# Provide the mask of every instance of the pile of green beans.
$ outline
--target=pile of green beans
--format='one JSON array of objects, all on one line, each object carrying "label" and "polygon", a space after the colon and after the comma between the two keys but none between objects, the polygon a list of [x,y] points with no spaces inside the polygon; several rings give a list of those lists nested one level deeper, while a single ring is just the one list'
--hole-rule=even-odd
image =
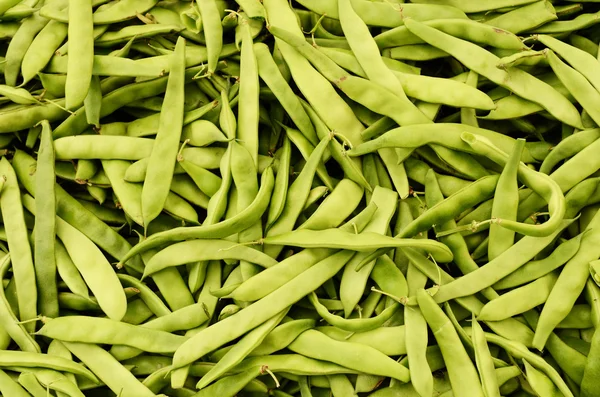
[{"label": "pile of green beans", "polygon": [[101,396],[138,397],[599,397],[600,387],[600,2],[591,0],[0,0],[0,396],[66,397]]}]

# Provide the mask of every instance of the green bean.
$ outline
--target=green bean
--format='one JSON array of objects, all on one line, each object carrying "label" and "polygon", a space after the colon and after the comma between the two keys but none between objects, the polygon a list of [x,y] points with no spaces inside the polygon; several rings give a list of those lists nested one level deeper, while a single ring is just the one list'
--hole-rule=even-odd
[{"label": "green bean", "polygon": [[[498,58],[494,55],[479,47],[462,40],[454,38],[444,33],[413,20],[405,24],[409,30],[429,43],[443,48],[470,68],[481,75],[510,90],[522,97],[537,103],[560,120],[577,128],[581,128],[581,118],[575,114],[573,105],[564,97],[546,84],[517,68],[512,68],[506,71],[498,69],[493,66],[498,63]],[[473,56],[476,51],[477,56]]]},{"label": "green bean", "polygon": [[74,342],[64,342],[65,346],[89,368],[116,394],[121,393],[121,397],[134,396],[153,396],[154,394],[143,385],[126,369],[107,352],[97,345]]},{"label": "green bean", "polygon": [[[478,22],[466,19],[437,19],[425,22],[426,25],[437,29],[443,32],[462,39],[473,42],[498,48],[519,50],[523,50],[523,45],[520,39],[515,35],[507,31]],[[424,41],[412,33],[404,26],[400,26],[382,33],[374,38],[380,49],[391,47],[403,46],[415,44],[422,44]]]},{"label": "green bean", "polygon": [[[4,156],[0,161],[0,172],[5,180],[3,188],[0,194],[0,206],[5,227],[9,230],[7,234],[9,249],[11,253],[16,284],[20,319],[29,320],[37,317],[37,291],[35,277],[35,270],[30,243],[24,217],[20,191],[15,170]],[[25,323],[25,329],[31,332],[35,327],[35,323]]]},{"label": "green bean", "polygon": [[581,150],[599,138],[600,138],[600,129],[591,129],[582,131],[576,135],[573,135],[564,139],[550,151],[549,155],[545,158],[540,167],[540,172],[550,174],[552,170],[560,161],[576,154]]},{"label": "green bean", "polygon": [[[461,133],[467,131],[475,135],[482,136],[491,141],[503,151],[509,152],[515,141],[503,135],[481,128],[477,128],[461,124],[441,123],[436,124],[401,127],[393,129],[389,131],[377,138],[351,149],[348,153],[351,156],[357,156],[372,152],[379,149],[389,147],[412,148],[434,143],[451,149],[474,154],[478,154],[470,146],[460,139]],[[535,160],[526,148],[521,159],[524,163],[529,163]]]},{"label": "green bean", "polygon": [[[392,3],[380,2],[372,2],[363,0],[353,1],[356,12],[367,25],[387,27],[395,27],[404,24],[404,18],[408,17],[424,21],[433,19],[444,18],[450,19],[455,18],[465,18],[465,14],[456,8],[442,5],[428,4],[402,4],[401,7]],[[336,0],[321,1],[315,0],[298,0],[298,2],[308,9],[320,15],[326,14],[330,18],[339,19],[338,5]]]},{"label": "green bean", "polygon": [[422,124],[431,121],[411,105],[407,107],[405,95],[402,99],[379,84],[349,74],[328,57],[314,48],[308,43],[286,30],[273,27],[269,31],[274,35],[292,46],[312,63],[329,81],[333,83],[350,98],[354,100],[377,113],[388,116],[400,124]]},{"label": "green bean", "polygon": [[[342,131],[353,145],[361,142],[360,133],[362,126],[350,108],[339,96],[322,75],[313,69],[306,59],[295,51],[282,40],[276,39],[279,48],[294,77],[294,80],[314,108],[316,112],[323,120],[327,126],[333,130]],[[271,26],[282,29],[293,29],[297,38],[304,37],[297,24],[296,17],[287,3],[280,0],[271,0],[264,3]]]},{"label": "green bean", "polygon": [[56,21],[50,21],[35,37],[24,55],[21,67],[24,83],[28,82],[36,76],[46,65],[51,59],[54,53],[67,36],[67,25]]},{"label": "green bean", "polygon": [[400,99],[407,111],[414,113],[415,123],[420,123],[429,121],[409,102],[399,81],[394,78],[393,74],[384,63],[380,55],[376,44],[371,35],[367,26],[355,11],[350,0],[338,0],[338,9],[340,21],[342,28],[347,39],[362,68],[365,72],[368,78],[377,84],[393,92]]},{"label": "green bean", "polygon": [[256,366],[234,375],[227,376],[222,378],[213,384],[201,390],[193,396],[202,397],[207,397],[215,395],[226,397],[233,397],[249,383],[255,378],[263,373],[266,368],[263,366]]},{"label": "green bean", "polygon": [[[478,269],[478,267],[469,254],[464,238],[459,233],[454,233],[449,235],[441,237],[440,241],[449,247],[453,254],[455,262],[463,274],[469,273]],[[428,207],[433,208],[444,199],[439,187],[434,171],[430,169],[427,173],[425,183],[425,194]],[[456,227],[456,223],[452,219],[435,228],[436,231],[451,230]],[[498,297],[497,293],[491,289],[485,289],[482,293],[488,298],[493,300]],[[410,227],[410,223],[405,226]]]},{"label": "green bean", "polygon": [[[264,318],[269,318],[289,305],[288,301],[296,301],[308,293],[314,290],[313,286],[322,284],[328,279],[332,271],[336,273],[354,255],[349,251],[342,251],[320,262],[286,284],[289,288],[280,288],[254,304],[249,306],[232,316],[211,326],[195,335],[188,341],[183,344],[174,355],[174,367],[179,368],[195,360],[194,356],[199,357],[244,333],[244,329],[253,329],[252,324],[261,324]],[[243,326],[228,327],[231,322],[238,324],[247,323]],[[215,338],[206,338],[204,334],[215,335]],[[301,286],[297,291],[290,287],[296,285]],[[190,345],[195,346],[194,350],[189,348]]]},{"label": "green bean", "polygon": [[151,156],[154,141],[150,139],[122,136],[98,135],[83,135],[81,136],[76,136],[60,138],[55,140],[55,150],[57,160],[82,159],[104,159],[111,160],[115,159],[126,160],[138,160]]},{"label": "green bean", "polygon": [[[185,39],[179,38],[172,59],[171,69],[167,85],[164,104],[161,110],[162,116],[160,120],[157,136],[153,146],[143,187],[141,201],[143,225],[146,231],[150,222],[157,217],[164,207],[171,183],[180,136],[183,123],[185,54]],[[167,166],[162,162],[167,159]]]},{"label": "green bean", "polygon": [[310,301],[319,315],[330,324],[344,330],[354,332],[362,332],[371,330],[381,326],[393,316],[399,308],[399,303],[395,303],[391,306],[387,308],[380,314],[374,317],[369,318],[351,319],[347,319],[331,314],[323,304],[318,299],[314,293],[308,296]]},{"label": "green bean", "polygon": [[583,236],[580,248],[576,255],[568,261],[560,275],[555,286],[552,290],[540,317],[534,341],[536,348],[542,348],[549,334],[556,325],[565,318],[568,313],[575,302],[574,295],[578,296],[583,291],[588,274],[588,264],[594,255],[597,236],[593,229],[596,221],[596,216],[589,225],[590,232]]},{"label": "green bean", "polygon": [[455,329],[451,326],[450,321],[428,293],[421,288],[417,293],[418,301],[423,316],[432,330],[444,357],[448,371],[453,390],[458,396],[477,395],[484,395],[475,366],[472,363],[460,341]]},{"label": "green bean", "polygon": [[524,286],[514,289],[487,303],[482,309],[477,318],[485,321],[496,321],[515,316],[533,308],[546,302],[552,288],[555,284],[558,277],[558,274],[552,272]]},{"label": "green bean", "polygon": [[26,370],[20,373],[18,380],[19,384],[25,388],[32,396],[37,397],[43,397],[47,395],[45,388],[42,386],[33,373]]},{"label": "green bean", "polygon": [[529,262],[495,284],[493,285],[497,289],[506,289],[515,287],[535,280],[542,277],[563,265],[573,257],[579,250],[582,238],[584,234],[579,235],[560,245],[546,258]]},{"label": "green bean", "polygon": [[534,368],[527,360],[523,359],[523,361],[526,371],[527,379],[533,390],[537,393],[542,396],[549,396],[556,395],[557,391],[556,387],[548,377],[543,373]]},{"label": "green bean", "polygon": [[522,266],[535,256],[540,251],[552,242],[572,221],[568,220],[562,222],[560,227],[551,234],[545,237],[535,237],[527,236],[520,240],[485,266],[458,279],[449,284],[441,286],[434,297],[435,301],[439,303],[444,302],[450,299],[462,296],[467,296],[474,290],[478,291],[493,284]]},{"label": "green bean", "polygon": [[472,328],[472,341],[474,348],[476,360],[476,366],[481,378],[481,382],[483,387],[484,395],[489,397],[494,396],[500,396],[499,383],[497,378],[491,353],[487,344],[483,330],[473,315]]},{"label": "green bean", "polygon": [[587,356],[587,360],[583,375],[583,378],[581,384],[581,397],[587,397],[593,395],[593,391],[596,383],[595,379],[595,375],[598,371],[598,342],[600,333],[594,332],[591,344],[590,352]]},{"label": "green bean", "polygon": [[269,332],[273,330],[287,313],[287,310],[285,310],[250,332],[246,335],[230,350],[219,361],[207,374],[203,376],[196,386],[199,389],[203,389],[211,382],[217,379],[229,369],[240,363],[248,354],[262,342]]},{"label": "green bean", "polygon": [[82,365],[61,357],[39,353],[5,350],[0,355],[0,364],[4,367],[13,367],[15,366],[27,368],[35,367],[52,369],[72,373],[83,377],[95,383],[98,383],[98,378],[89,370]]},{"label": "green bean", "polygon": [[532,3],[536,0],[505,0],[495,1],[491,0],[477,1],[468,1],[448,0],[436,1],[434,2],[430,0],[417,0],[416,3],[427,4],[429,3],[440,4],[456,7],[466,13],[474,13],[486,11],[492,11],[504,8],[508,8]]},{"label": "green bean", "polygon": [[4,394],[13,396],[18,397],[30,397],[30,394],[18,383],[14,380],[4,371],[0,369],[0,391]]},{"label": "green bean", "polygon": [[[284,260],[278,265],[265,270],[257,275],[246,281],[231,294],[234,299],[245,301],[254,301],[263,297],[272,292],[317,263],[336,251],[327,249],[306,249]],[[370,203],[362,212],[342,226],[341,229],[347,231],[355,230],[359,232],[363,230],[373,217],[377,207],[374,203]]]},{"label": "green bean", "polygon": [[[226,142],[227,138],[223,134],[214,124],[206,120],[196,120],[184,126],[181,136],[181,140],[184,141],[189,140],[189,144],[193,146],[207,146],[215,142]],[[184,122],[185,124],[185,117]]]},{"label": "green bean", "polygon": [[528,30],[539,34],[554,34],[565,33],[587,28],[598,23],[598,12],[594,13],[587,13],[581,14],[571,20],[551,22],[535,28],[530,29]]},{"label": "green bean", "polygon": [[89,298],[89,294],[87,286],[73,262],[69,256],[63,244],[59,240],[55,240],[55,245],[56,267],[60,278],[66,283],[68,288],[72,292],[85,298]]},{"label": "green bean", "polygon": [[595,58],[597,57],[598,49],[598,45],[592,41],[585,37],[575,34],[569,35],[569,41],[571,45],[591,55]]},{"label": "green bean", "polygon": [[222,30],[220,13],[218,9],[217,2],[213,0],[198,0],[197,3],[201,14],[207,47],[208,57],[208,73],[209,75],[215,72],[216,70],[218,60],[222,47]]},{"label": "green bean", "polygon": [[92,7],[91,0],[82,0],[70,4],[68,11],[69,15],[68,33],[69,45],[72,53],[77,54],[77,57],[70,57],[67,67],[67,77],[65,89],[66,107],[71,108],[79,107],[83,102],[88,93],[91,82],[93,63],[93,47],[94,43],[92,30],[93,26]]},{"label": "green bean", "polygon": [[10,42],[6,54],[6,63],[4,70],[6,84],[10,86],[16,86],[18,75],[21,68],[23,58],[26,54],[28,48],[31,44],[36,36],[46,25],[49,21],[45,18],[41,17],[37,12],[24,20]]},{"label": "green bean", "polygon": [[[282,212],[280,216],[266,232],[266,237],[275,236],[290,231],[293,227],[303,207],[309,192],[310,188],[316,169],[331,138],[330,136],[325,136],[310,156],[309,160],[298,177],[291,185],[286,196],[286,201]],[[276,245],[272,245],[265,248],[265,253],[276,258],[283,248],[283,246]]]},{"label": "green bean", "polygon": [[[86,282],[98,300],[100,306],[105,313],[110,317],[118,320],[122,318],[125,313],[127,304],[125,295],[116,275],[110,264],[104,255],[94,243],[80,231],[59,217],[56,217],[56,234],[61,239],[74,263],[77,267]],[[32,196],[24,195],[24,204],[28,210],[35,212],[33,200]]]},{"label": "green bean", "polygon": [[[518,207],[518,184],[517,177],[520,160],[524,146],[526,140],[518,139],[514,147],[498,181],[492,206],[492,218],[508,219],[516,222]],[[494,259],[513,245],[515,233],[514,231],[503,227],[498,224],[490,224],[490,242],[488,248],[488,256],[489,260]]]},{"label": "green bean", "polygon": [[365,345],[336,341],[314,330],[307,330],[298,337],[289,347],[289,349],[298,353],[314,358],[328,361],[354,369],[384,376],[389,376],[404,382],[409,381],[409,372],[405,367],[395,362],[378,351]]},{"label": "green bean", "polygon": [[558,18],[552,4],[547,1],[538,1],[512,10],[494,17],[483,22],[484,23],[504,29],[516,34],[526,31],[528,31],[555,20]]},{"label": "green bean", "polygon": [[39,172],[40,177],[36,179],[36,213],[37,213],[34,236],[35,240],[34,249],[36,281],[40,297],[39,305],[41,314],[55,318],[58,314],[58,309],[56,279],[56,265],[54,248],[56,211],[54,163],[54,153],[50,126],[48,122],[42,122],[42,131],[40,147],[38,154]]},{"label": "green bean", "polygon": [[[518,177],[534,190],[538,194],[542,195],[548,204],[550,215],[550,219],[542,225],[529,225],[506,219],[499,219],[498,222],[501,226],[527,235],[540,236],[547,235],[559,225],[563,218],[566,211],[566,201],[563,196],[559,185],[551,178],[530,169],[523,164],[519,164],[518,173]],[[506,164],[508,156],[488,141],[469,133],[462,133],[463,139],[470,145],[478,150],[481,155],[485,155],[498,164]]]},{"label": "green bean", "polygon": [[203,237],[220,238],[225,237],[230,235],[241,228],[242,230],[253,224],[263,213],[266,209],[273,186],[273,174],[271,168],[267,168],[267,172],[263,173],[261,187],[252,205],[234,217],[230,219],[211,225],[202,226],[187,228],[177,228],[150,236],[150,237],[136,246],[135,250],[131,251],[120,260],[124,263],[131,259],[136,255],[146,250],[160,246],[169,241],[180,241],[190,238],[199,238]]},{"label": "green bean", "polygon": [[[238,117],[239,121],[238,136],[241,141],[242,146],[246,148],[252,157],[255,167],[258,167],[258,128],[259,120],[258,104],[259,90],[258,63],[255,57],[253,43],[249,25],[249,21],[246,16],[242,16],[240,24],[242,34],[241,57],[240,96],[241,100],[238,109]],[[209,64],[209,74],[210,72],[210,62]],[[202,0],[200,4],[202,8]]]},{"label": "green bean", "polygon": [[289,170],[291,158],[291,145],[289,139],[286,134],[283,138],[283,143],[279,153],[280,164],[279,165],[279,170],[276,176],[275,185],[269,208],[267,221],[265,228],[269,229],[281,214],[285,205],[290,175]]},{"label": "green bean", "polygon": [[[41,352],[40,347],[22,324],[18,320],[8,301],[4,289],[0,289],[0,321],[3,329],[15,342],[21,350],[28,352],[33,352],[37,353]],[[11,264],[11,258],[9,254],[4,257],[0,263],[0,275],[4,276]]]},{"label": "green bean", "polygon": [[[142,62],[142,60],[132,60],[132,59],[101,55],[94,55],[93,59],[92,74],[96,76],[113,76],[136,77],[161,77],[168,68],[164,63],[156,63]],[[67,72],[67,68],[70,57],[67,55],[58,57],[56,56],[52,57],[44,70],[49,73],[56,73],[61,74]]]},{"label": "green bean", "polygon": [[[596,91],[597,89],[579,72],[571,68],[563,62],[551,51],[547,51],[546,56],[553,70],[557,75],[565,86],[583,107],[592,119],[596,122],[600,121],[600,115],[596,112],[595,107],[600,101],[600,94]],[[597,82],[597,86],[600,86],[600,82]]]},{"label": "green bean", "polygon": [[364,232],[357,234],[343,231],[339,229],[329,229],[325,230],[299,230],[262,239],[263,244],[291,245],[306,248],[322,248],[345,249],[363,252],[367,252],[384,247],[397,247],[401,248],[408,247],[414,247],[428,251],[435,257],[437,261],[444,263],[452,260],[452,254],[450,250],[442,244],[426,239],[421,241],[417,240],[394,238],[372,232]]},{"label": "green bean", "polygon": [[193,262],[227,258],[248,260],[249,262],[258,264],[267,268],[273,266],[277,263],[275,260],[259,251],[224,240],[217,240],[204,239],[200,240],[192,240],[173,244],[154,255],[148,263],[144,272],[144,278],[167,267],[171,267]]},{"label": "green bean", "polygon": [[[553,332],[550,334],[546,343],[546,347],[561,369],[567,374],[569,378],[576,380],[579,385],[582,379],[586,361],[586,356],[568,345]],[[529,311],[524,315],[526,320],[532,327],[537,328],[536,323],[538,319],[538,314],[534,311]]]},{"label": "green bean", "polygon": [[187,338],[166,332],[132,325],[108,319],[82,316],[69,316],[46,320],[44,325],[37,334],[60,340],[64,342],[78,342],[100,344],[120,344],[138,348],[144,351],[160,353],[174,352]]},{"label": "green bean", "polygon": [[[362,198],[363,194],[363,189],[349,179],[342,179],[308,219],[297,228],[302,229],[321,230],[329,228],[337,227],[341,221],[351,214],[358,206],[359,202]],[[343,202],[344,204],[343,213],[337,218],[331,217],[332,211],[339,211]]]}]

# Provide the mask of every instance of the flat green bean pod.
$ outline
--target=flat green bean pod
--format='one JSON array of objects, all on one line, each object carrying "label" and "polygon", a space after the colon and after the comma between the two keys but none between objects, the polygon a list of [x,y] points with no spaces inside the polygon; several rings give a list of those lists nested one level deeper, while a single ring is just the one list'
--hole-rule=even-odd
[{"label": "flat green bean pod", "polygon": [[[353,0],[353,6],[357,14],[364,20],[367,25],[379,26],[392,28],[404,24],[404,18],[409,17],[424,21],[432,19],[443,18],[449,19],[453,18],[466,19],[465,14],[457,8],[443,5],[409,4],[402,4],[402,6],[393,3],[377,2],[371,2],[367,0]],[[328,17],[339,19],[338,7],[337,0],[329,0],[325,1],[315,0],[298,0],[298,2],[308,9],[320,15],[326,14]]]},{"label": "flat green bean pod", "polygon": [[573,220],[566,220],[561,222],[560,227],[547,236],[543,237],[536,237],[526,236],[510,248],[491,261],[485,266],[456,280],[449,284],[441,286],[434,297],[435,301],[440,303],[459,296],[468,296],[470,292],[476,289],[478,291],[493,284],[511,273],[534,257],[536,253],[540,251],[553,241]]},{"label": "flat green bean pod", "polygon": [[[466,19],[437,19],[424,22],[427,25],[458,38],[498,48],[520,50],[524,49],[524,45],[518,37],[510,32],[482,23]],[[374,38],[380,49],[391,47],[401,46],[424,43],[424,41],[409,31],[406,26],[400,26],[382,33]]]},{"label": "flat green bean pod", "polygon": [[506,71],[496,68],[499,58],[482,48],[462,40],[453,37],[435,29],[413,20],[409,20],[406,24],[407,28],[430,44],[442,48],[458,59],[471,69],[499,85],[509,89],[519,96],[537,103],[560,120],[576,128],[582,129],[581,118],[572,104],[563,96],[550,86],[518,68],[511,68]]},{"label": "flat green bean pod", "polygon": [[352,250],[362,252],[367,252],[381,248],[390,248],[395,247],[399,248],[408,247],[423,249],[430,252],[437,260],[443,263],[451,261],[453,256],[449,249],[444,245],[435,241],[426,239],[420,240],[394,238],[371,232],[364,232],[357,234],[343,231],[339,229],[328,229],[326,230],[298,230],[274,236],[265,237],[260,241],[264,244],[291,245],[306,248],[321,248],[344,249]]},{"label": "flat green bean pod", "polygon": [[[456,150],[474,154],[478,153],[460,138],[463,132],[469,132],[475,135],[485,137],[502,150],[509,153],[514,144],[514,140],[507,136],[493,131],[461,124],[447,123],[437,123],[429,125],[428,124],[400,127],[390,130],[379,137],[355,147],[348,151],[349,156],[360,156],[387,147],[410,148],[414,148],[433,143]],[[520,160],[526,163],[534,162],[536,161],[526,147]]]},{"label": "flat green bean pod", "polygon": [[265,254],[252,248],[228,241],[224,240],[204,239],[197,239],[173,244],[154,255],[147,265],[144,274],[144,278],[152,274],[165,268],[203,260],[230,259],[241,259],[258,264],[267,268],[276,265],[277,261]]}]

